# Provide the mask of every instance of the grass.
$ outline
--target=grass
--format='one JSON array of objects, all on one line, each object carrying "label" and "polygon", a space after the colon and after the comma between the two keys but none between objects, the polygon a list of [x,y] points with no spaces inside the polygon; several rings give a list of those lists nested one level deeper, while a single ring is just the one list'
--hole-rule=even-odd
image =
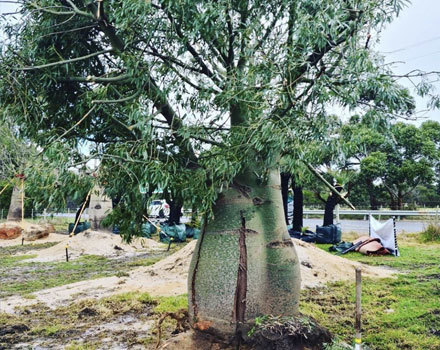
[{"label": "grass", "polygon": [[143,266],[148,266],[153,264],[171,252],[146,257],[144,256],[122,260],[110,259],[105,257],[93,255],[88,255],[82,256],[77,259],[66,262],[28,262],[25,260],[36,257],[35,255],[22,255],[16,256],[12,254],[23,253],[29,250],[44,249],[54,244],[45,244],[41,244],[22,246],[15,246],[0,249],[0,277],[2,281],[0,284],[0,298],[18,294],[23,295],[27,298],[32,298],[31,293],[41,290],[86,280],[112,276],[116,276],[121,278],[129,276],[129,271],[136,267]]},{"label": "grass", "polygon": [[[419,244],[413,235],[405,238],[400,245],[401,257],[369,257],[355,253],[347,253],[344,257],[371,265],[386,266],[401,272],[396,278],[380,279],[374,279],[364,278],[362,286],[363,328],[363,340],[371,349],[384,350],[409,349],[414,350],[436,350],[440,348],[440,244]],[[354,283],[346,282],[331,283],[327,288],[304,290],[302,294],[301,308],[304,313],[315,318],[345,342],[352,343],[354,336],[354,316],[355,288]],[[317,245],[327,251],[328,245]]]}]

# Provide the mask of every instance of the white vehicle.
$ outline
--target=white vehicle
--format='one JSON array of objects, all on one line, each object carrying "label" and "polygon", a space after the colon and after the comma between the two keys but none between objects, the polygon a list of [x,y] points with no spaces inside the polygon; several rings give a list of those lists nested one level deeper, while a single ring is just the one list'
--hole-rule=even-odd
[{"label": "white vehicle", "polygon": [[148,208],[148,215],[151,217],[156,217],[163,218],[169,216],[170,210],[169,206],[166,202],[165,200],[153,200],[150,204]]}]

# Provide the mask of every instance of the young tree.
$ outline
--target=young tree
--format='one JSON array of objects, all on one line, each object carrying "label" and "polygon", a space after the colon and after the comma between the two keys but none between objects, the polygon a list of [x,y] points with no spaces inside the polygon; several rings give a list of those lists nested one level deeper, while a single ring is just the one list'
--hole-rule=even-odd
[{"label": "young tree", "polygon": [[[264,314],[295,315],[298,311],[300,280],[298,259],[286,230],[280,187],[279,161],[285,149],[320,137],[327,129],[327,107],[330,102],[353,107],[372,104],[383,110],[395,110],[411,102],[408,92],[393,83],[381,62],[369,49],[370,32],[392,19],[403,3],[395,0],[294,1],[226,0],[211,2],[195,0],[164,0],[85,3],[81,0],[47,0],[42,3],[23,2],[24,23],[8,28],[10,41],[2,56],[4,64],[0,94],[1,102],[19,122],[24,132],[43,146],[57,136],[77,150],[78,141],[89,140],[92,156],[100,159],[102,172],[121,193],[138,173],[140,181],[171,190],[184,188],[182,195],[191,204],[199,204],[207,214],[202,236],[198,242],[189,273],[189,310],[195,326],[229,339],[241,335],[255,318]],[[177,173],[180,180],[178,186],[172,182]]]}]

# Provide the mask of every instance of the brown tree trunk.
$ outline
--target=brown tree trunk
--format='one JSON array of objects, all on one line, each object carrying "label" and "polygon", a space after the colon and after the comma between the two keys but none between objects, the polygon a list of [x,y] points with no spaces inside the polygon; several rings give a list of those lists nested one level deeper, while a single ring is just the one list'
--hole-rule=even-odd
[{"label": "brown tree trunk", "polygon": [[285,220],[286,224],[289,225],[288,210],[288,196],[289,180],[291,176],[289,173],[283,173],[283,172],[280,174],[281,178],[281,189],[283,204]]},{"label": "brown tree trunk", "polygon": [[292,229],[296,231],[301,232],[303,225],[303,191],[302,187],[298,186],[297,187],[293,180],[292,182],[293,196],[293,210]]}]

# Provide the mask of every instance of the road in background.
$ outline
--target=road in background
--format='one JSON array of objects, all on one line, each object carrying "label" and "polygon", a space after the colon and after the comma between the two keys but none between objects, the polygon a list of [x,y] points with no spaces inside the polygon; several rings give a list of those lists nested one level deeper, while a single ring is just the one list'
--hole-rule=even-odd
[{"label": "road in background", "polygon": [[[368,220],[341,220],[342,233],[355,232],[365,234],[369,234],[369,224]],[[396,226],[397,234],[406,233],[417,233],[423,231],[428,224],[427,222],[417,221],[396,221]],[[317,225],[322,225],[324,219],[304,219],[304,226],[309,228],[310,230],[315,231]]]}]

